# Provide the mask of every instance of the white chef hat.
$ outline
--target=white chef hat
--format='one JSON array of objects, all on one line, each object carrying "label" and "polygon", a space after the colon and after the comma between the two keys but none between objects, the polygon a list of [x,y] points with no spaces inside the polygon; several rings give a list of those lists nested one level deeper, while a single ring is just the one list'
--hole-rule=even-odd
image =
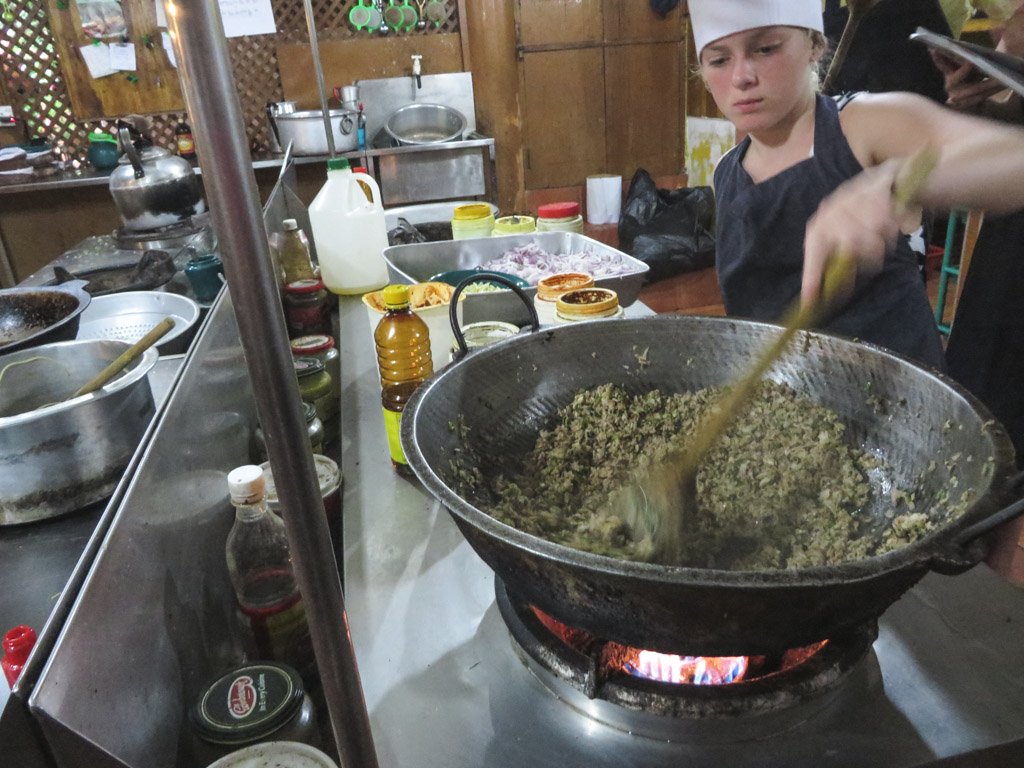
[{"label": "white chef hat", "polygon": [[729,35],[750,29],[767,26],[781,25],[801,27],[823,32],[822,0],[690,0],[688,5],[698,56],[706,45]]}]

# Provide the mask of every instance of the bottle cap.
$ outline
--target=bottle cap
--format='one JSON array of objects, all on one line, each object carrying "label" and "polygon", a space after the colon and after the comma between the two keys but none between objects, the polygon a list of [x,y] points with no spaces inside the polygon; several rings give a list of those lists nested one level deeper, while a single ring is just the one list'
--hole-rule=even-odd
[{"label": "bottle cap", "polygon": [[361,173],[369,175],[368,174],[368,169],[364,166],[357,166],[352,170],[356,173]]},{"label": "bottle cap", "polygon": [[205,686],[199,699],[190,711],[191,721],[199,736],[205,740],[221,744],[243,744],[260,739],[277,730],[287,723],[301,705],[305,695],[301,679],[295,670],[284,664],[263,662],[236,667]]},{"label": "bottle cap", "polygon": [[34,629],[26,625],[19,625],[9,630],[4,636],[2,642],[3,651],[19,662],[23,662],[28,656],[37,639],[37,635]]},{"label": "bottle cap", "polygon": [[324,290],[325,287],[322,281],[318,279],[303,279],[288,283],[285,287],[285,292],[295,294],[304,294],[313,293],[319,290]]},{"label": "bottle cap", "polygon": [[290,344],[293,354],[297,356],[303,356],[310,355],[325,351],[334,347],[335,343],[331,336],[322,334],[303,336],[292,340]]},{"label": "bottle cap", "polygon": [[335,170],[341,170],[350,169],[350,165],[347,158],[332,158],[327,161],[327,167],[328,171]]},{"label": "bottle cap", "polygon": [[580,203],[573,201],[556,202],[538,206],[538,217],[545,219],[554,219],[575,217],[580,214]]},{"label": "bottle cap", "polygon": [[285,231],[292,231],[298,229],[298,224],[296,219],[286,219],[282,221],[282,225]]},{"label": "bottle cap", "polygon": [[468,221],[480,219],[484,219],[492,215],[491,207],[487,204],[471,204],[456,206],[453,211],[453,220],[460,221]]},{"label": "bottle cap", "polygon": [[382,292],[382,297],[386,308],[391,309],[396,309],[405,307],[410,304],[409,290],[407,285],[401,284],[393,284],[384,288]]},{"label": "bottle cap", "polygon": [[314,357],[298,357],[293,360],[294,368],[297,376],[301,378],[305,376],[316,374],[325,370],[324,364],[318,359]]},{"label": "bottle cap", "polygon": [[232,503],[251,504],[263,498],[265,489],[265,482],[262,469],[256,465],[243,465],[232,470],[228,475],[227,480]]}]

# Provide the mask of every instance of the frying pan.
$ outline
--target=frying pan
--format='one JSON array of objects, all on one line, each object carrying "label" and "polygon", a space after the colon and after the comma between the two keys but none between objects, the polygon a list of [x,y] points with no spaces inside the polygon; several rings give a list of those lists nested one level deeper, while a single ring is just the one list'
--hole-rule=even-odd
[{"label": "frying pan", "polygon": [[[453,465],[475,468],[485,477],[512,471],[559,409],[567,405],[578,390],[612,382],[635,394],[657,389],[667,394],[732,383],[779,332],[778,326],[728,318],[665,316],[571,324],[516,337],[476,351],[419,387],[402,415],[402,443],[409,463],[428,490],[446,506],[469,543],[512,592],[560,620],[603,638],[646,649],[716,656],[776,652],[836,636],[875,618],[930,570],[953,574],[969,569],[985,556],[984,534],[1002,520],[1024,509],[1022,502],[995,515],[1010,496],[1013,449],[1006,434],[978,401],[952,381],[884,349],[825,334],[802,332],[795,351],[773,365],[766,377],[789,386],[839,414],[852,443],[880,456],[892,471],[870,478],[876,498],[869,512],[879,529],[889,509],[889,483],[917,489],[917,511],[926,512],[936,527],[913,544],[879,555],[832,566],[788,570],[730,571],[633,562],[576,550],[514,529],[487,514],[487,493],[461,489]],[[972,500],[958,511],[941,500],[951,487],[956,475],[954,501],[968,489]]]},{"label": "frying pan", "polygon": [[84,290],[85,282],[79,280],[65,283],[57,287],[25,287],[0,290],[0,354],[57,341],[72,340],[76,337],[81,314],[92,300],[90,294]]}]

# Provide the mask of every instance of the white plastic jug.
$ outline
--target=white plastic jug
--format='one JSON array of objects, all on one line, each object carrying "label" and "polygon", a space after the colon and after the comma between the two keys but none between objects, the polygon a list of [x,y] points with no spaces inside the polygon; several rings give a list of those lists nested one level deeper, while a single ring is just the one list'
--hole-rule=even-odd
[{"label": "white plastic jug", "polygon": [[[326,287],[335,294],[360,294],[381,288],[388,283],[388,273],[382,252],[388,245],[386,225],[379,188],[375,180],[367,174],[352,172],[346,159],[335,158],[328,161],[327,180],[310,205],[308,211],[322,279]],[[361,180],[373,193],[373,201],[369,200],[360,184]]]}]

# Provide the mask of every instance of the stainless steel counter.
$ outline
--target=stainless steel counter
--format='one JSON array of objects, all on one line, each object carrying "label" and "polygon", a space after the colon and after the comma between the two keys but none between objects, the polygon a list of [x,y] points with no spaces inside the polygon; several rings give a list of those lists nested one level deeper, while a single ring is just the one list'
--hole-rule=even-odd
[{"label": "stainless steel counter", "polygon": [[395,475],[389,463],[380,408],[378,382],[365,312],[357,300],[342,298],[340,318],[343,377],[344,524],[346,596],[352,632],[381,766],[536,767],[703,766],[882,766],[902,768],[1024,737],[1024,595],[982,566],[957,578],[929,576],[884,615],[873,651],[838,694],[772,720],[739,719],[713,728],[685,725],[672,742],[627,733],[591,718],[548,690],[517,658],[495,604],[492,573],[470,549],[445,511],[417,483]]}]

